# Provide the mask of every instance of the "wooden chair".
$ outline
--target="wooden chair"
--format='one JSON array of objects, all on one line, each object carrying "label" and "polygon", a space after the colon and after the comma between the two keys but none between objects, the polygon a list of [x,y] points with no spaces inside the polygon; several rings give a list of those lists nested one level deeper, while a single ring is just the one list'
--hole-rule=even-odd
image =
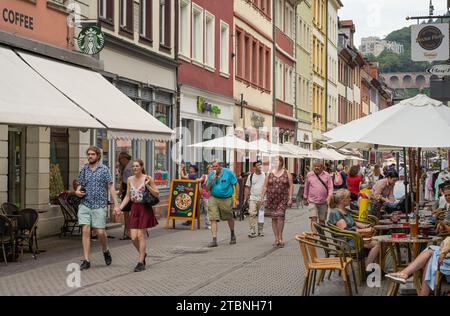
[{"label": "wooden chair", "polygon": [[5,245],[9,246],[11,249],[12,257],[14,261],[15,259],[15,246],[13,232],[13,227],[12,223],[10,219],[4,215],[0,214],[0,243],[4,261],[6,266],[7,264],[7,254],[6,250]]},{"label": "wooden chair", "polygon": [[[304,233],[295,237],[299,241],[300,249],[303,258],[306,271],[304,284],[302,292],[302,296],[309,296],[311,291],[314,295],[315,280],[317,271],[336,270],[340,271],[345,284],[346,293],[351,296],[352,294],[351,284],[348,272],[346,267],[350,266],[354,281],[355,288],[355,292],[358,293],[355,275],[352,263],[352,258],[339,243],[335,243],[331,241],[325,240],[326,236],[320,236],[319,234],[311,233]],[[322,258],[318,256],[317,249],[321,249],[333,254],[336,257],[328,257]]]},{"label": "wooden chair", "polygon": [[447,276],[442,274],[438,269],[436,276],[436,283],[434,293],[435,296],[446,296],[450,294],[450,282],[448,282]]},{"label": "wooden chair", "polygon": [[366,278],[365,263],[365,254],[364,241],[362,236],[357,232],[342,229],[336,226],[331,224],[327,224],[323,229],[329,233],[332,237],[342,239],[348,242],[351,242],[351,254],[353,259],[357,262],[359,279],[361,286],[363,284]]},{"label": "wooden chair", "polygon": [[[18,219],[18,233],[15,237],[17,245],[19,245],[21,252],[21,259],[23,256],[23,249],[26,244],[30,253],[32,253],[33,258],[36,259],[37,241],[37,226],[39,215],[37,211],[30,208],[26,208],[19,211],[19,215],[22,215]],[[33,247],[33,243],[35,243],[36,247]]]}]

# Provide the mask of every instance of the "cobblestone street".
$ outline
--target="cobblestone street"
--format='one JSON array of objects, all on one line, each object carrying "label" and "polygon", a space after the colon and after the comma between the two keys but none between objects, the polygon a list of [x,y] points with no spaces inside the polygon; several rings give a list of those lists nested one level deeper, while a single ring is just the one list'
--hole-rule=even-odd
[{"label": "cobblestone street", "polygon": [[[237,245],[229,245],[229,231],[226,223],[219,223],[219,247],[211,249],[206,247],[211,237],[210,232],[205,229],[190,231],[177,222],[177,229],[164,229],[165,222],[162,218],[158,227],[150,231],[148,246],[147,270],[140,273],[131,272],[136,262],[136,252],[130,241],[117,240],[122,232],[121,228],[108,231],[110,235],[117,237],[109,240],[113,261],[111,266],[105,267],[98,241],[92,241],[92,268],[81,273],[81,288],[69,288],[65,282],[70,273],[65,270],[70,263],[79,263],[82,254],[80,238],[65,239],[51,238],[42,240],[39,245],[48,251],[38,255],[38,260],[33,260],[29,254],[25,254],[23,261],[0,266],[0,295],[79,295],[86,296],[121,295],[234,296],[248,295],[253,296],[293,296],[300,295],[304,277],[303,261],[297,243],[294,238],[295,234],[305,231],[310,227],[305,209],[289,209],[284,232],[286,248],[272,248],[273,235],[270,223],[266,218],[265,236],[253,239],[247,238],[248,220],[236,221]],[[315,295],[345,295],[344,286],[336,274],[316,288]],[[385,295],[385,288],[371,289],[360,287],[359,295]]]}]

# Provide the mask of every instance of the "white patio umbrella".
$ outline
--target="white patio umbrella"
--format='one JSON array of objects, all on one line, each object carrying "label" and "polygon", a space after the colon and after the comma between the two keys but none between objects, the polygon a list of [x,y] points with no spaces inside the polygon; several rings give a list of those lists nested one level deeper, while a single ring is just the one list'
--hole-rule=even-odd
[{"label": "white patio umbrella", "polygon": [[311,158],[312,156],[312,152],[310,151],[295,145],[287,142],[280,145],[280,147],[285,151],[286,151],[295,156],[297,156],[297,158]]},{"label": "white patio umbrella", "polygon": [[[450,148],[450,108],[439,101],[430,98],[423,94],[419,94],[412,98],[404,100],[399,103],[388,108],[338,127],[324,134],[324,136],[340,142],[375,144],[398,147],[402,147],[419,148],[419,158],[421,148]],[[420,167],[417,176],[417,180],[419,183],[420,175]],[[418,201],[419,190],[417,190],[416,200]]]},{"label": "white patio umbrella", "polygon": [[260,138],[260,139],[250,142],[249,143],[248,149],[251,150],[260,152],[265,153],[274,154],[274,155],[278,154],[282,155],[283,153],[286,154],[290,153],[286,151],[278,144],[273,143],[263,138]]},{"label": "white patio umbrella", "polygon": [[343,155],[332,149],[326,148],[322,148],[318,150],[319,152],[324,154],[327,156],[331,157],[332,158],[327,160],[330,160],[338,161],[341,160],[345,160],[347,159],[346,156]]},{"label": "white patio umbrella", "polygon": [[232,134],[225,135],[227,136],[211,139],[211,140],[198,143],[190,145],[187,147],[198,148],[209,148],[221,150],[227,150],[225,149],[234,150],[232,149],[239,150],[245,150],[249,149],[249,143],[246,141]]},{"label": "white patio umbrella", "polygon": [[399,103],[388,108],[338,127],[322,135],[336,141],[351,143],[377,144],[396,147],[445,148],[450,147],[450,108],[445,105],[441,102],[430,98],[422,93],[412,98],[404,100]]}]

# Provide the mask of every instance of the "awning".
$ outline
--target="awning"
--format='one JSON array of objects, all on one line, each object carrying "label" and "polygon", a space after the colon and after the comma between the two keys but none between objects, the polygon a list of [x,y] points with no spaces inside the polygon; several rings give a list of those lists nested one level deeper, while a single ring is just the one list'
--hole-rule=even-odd
[{"label": "awning", "polygon": [[105,128],[97,120],[74,104],[34,71],[10,49],[0,46],[0,68],[1,72],[0,81],[0,123],[15,125],[68,127],[73,128]]},{"label": "awning", "polygon": [[174,133],[171,129],[150,114],[135,103],[105,79],[99,73],[78,67],[25,53],[20,53],[26,62],[47,80],[71,100],[98,120],[108,129],[108,138],[115,138],[151,140],[169,141]]}]

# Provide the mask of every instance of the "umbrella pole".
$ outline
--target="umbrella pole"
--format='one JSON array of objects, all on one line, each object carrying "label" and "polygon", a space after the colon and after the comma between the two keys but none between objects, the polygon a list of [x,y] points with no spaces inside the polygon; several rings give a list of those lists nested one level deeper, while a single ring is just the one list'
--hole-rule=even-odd
[{"label": "umbrella pole", "polygon": [[420,165],[421,161],[421,149],[419,146],[417,154],[417,169],[416,176],[417,174],[416,185],[416,218],[418,224],[419,218],[419,211],[420,187],[421,169]]},{"label": "umbrella pole", "polygon": [[403,157],[404,165],[404,177],[405,195],[405,204],[406,212],[409,213],[410,211],[410,200],[408,190],[408,184],[407,175],[408,177],[407,169],[406,150],[405,146],[403,149],[403,153],[404,159]]}]

